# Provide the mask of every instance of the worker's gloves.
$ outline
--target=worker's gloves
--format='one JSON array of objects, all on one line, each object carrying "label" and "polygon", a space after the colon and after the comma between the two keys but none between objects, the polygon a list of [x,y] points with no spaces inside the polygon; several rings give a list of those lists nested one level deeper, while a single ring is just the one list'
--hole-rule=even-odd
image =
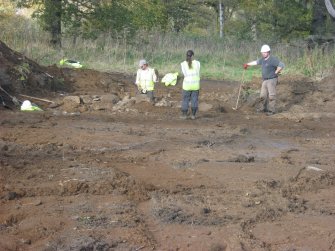
[{"label": "worker's gloves", "polygon": [[243,67],[246,71],[248,67],[248,64],[243,64]]}]

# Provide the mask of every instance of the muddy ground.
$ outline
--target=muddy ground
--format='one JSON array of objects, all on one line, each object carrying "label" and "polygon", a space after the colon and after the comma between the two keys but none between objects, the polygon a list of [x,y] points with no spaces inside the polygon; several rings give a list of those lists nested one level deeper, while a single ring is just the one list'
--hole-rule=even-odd
[{"label": "muddy ground", "polygon": [[319,82],[302,78],[282,77],[278,89],[278,114],[269,117],[255,112],[255,100],[258,95],[260,81],[256,79],[244,87],[240,108],[234,112],[239,82],[203,81],[200,97],[200,111],[196,120],[180,120],[181,86],[167,87],[158,83],[155,105],[137,92],[132,84],[134,77],[115,73],[101,73],[90,70],[63,69],[62,73],[71,83],[71,91],[35,93],[38,97],[50,100],[52,104],[31,100],[44,109],[44,112],[24,112],[6,109],[0,110],[0,250],[41,250],[45,251],[70,250],[173,250],[235,251],[258,250],[308,251],[335,250],[335,108],[333,75]]}]

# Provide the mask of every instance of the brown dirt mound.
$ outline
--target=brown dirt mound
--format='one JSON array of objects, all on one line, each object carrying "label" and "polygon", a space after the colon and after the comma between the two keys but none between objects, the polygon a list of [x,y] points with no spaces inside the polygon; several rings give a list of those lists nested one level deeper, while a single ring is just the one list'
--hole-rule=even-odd
[{"label": "brown dirt mound", "polygon": [[67,79],[62,73],[62,72],[55,67],[50,67],[48,68],[41,66],[32,60],[19,53],[12,50],[4,43],[0,40],[0,84],[3,90],[0,90],[0,94],[4,103],[5,103],[7,107],[14,108],[13,97],[17,98],[19,100],[22,98],[18,94],[35,95],[40,95],[49,96],[49,93],[62,90],[70,90]]},{"label": "brown dirt mound", "polygon": [[[313,80],[307,77],[285,76],[280,77],[277,87],[277,109],[281,116],[287,118],[300,117],[297,119],[310,118],[319,118],[324,115],[327,117],[334,113],[335,101],[335,95],[334,74],[333,74],[319,81]],[[257,102],[259,95],[261,80],[253,80],[253,81],[245,85],[242,95],[242,105],[241,109],[249,112],[254,110],[258,103]]]}]

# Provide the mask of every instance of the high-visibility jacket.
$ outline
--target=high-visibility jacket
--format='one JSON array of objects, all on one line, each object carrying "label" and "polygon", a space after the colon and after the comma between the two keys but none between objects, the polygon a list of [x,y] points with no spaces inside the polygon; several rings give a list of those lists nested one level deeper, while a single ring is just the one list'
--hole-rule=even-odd
[{"label": "high-visibility jacket", "polygon": [[140,69],[138,69],[136,79],[136,84],[139,88],[141,90],[145,92],[146,91],[153,91],[155,82],[157,82],[157,77],[154,69],[149,67],[148,68],[144,70]]},{"label": "high-visibility jacket", "polygon": [[60,59],[60,65],[64,66],[62,65],[70,66],[76,68],[82,68],[83,66],[80,62],[73,60],[66,59],[62,59],[61,61]]},{"label": "high-visibility jacket", "polygon": [[31,104],[32,103],[28,100],[26,100],[22,103],[21,107],[21,111],[43,111],[42,109],[35,105]]},{"label": "high-visibility jacket", "polygon": [[176,85],[177,82],[178,72],[174,73],[168,73],[162,78],[161,82],[166,84],[164,85],[167,86],[172,85],[172,86]]},{"label": "high-visibility jacket", "polygon": [[190,91],[199,90],[200,88],[200,62],[196,60],[192,60],[192,66],[190,69],[187,61],[182,62],[181,64],[181,68],[184,75],[183,86],[183,90]]},{"label": "high-visibility jacket", "polygon": [[34,106],[32,106],[28,108],[21,108],[21,111],[44,111],[42,109],[38,107],[33,105]]}]

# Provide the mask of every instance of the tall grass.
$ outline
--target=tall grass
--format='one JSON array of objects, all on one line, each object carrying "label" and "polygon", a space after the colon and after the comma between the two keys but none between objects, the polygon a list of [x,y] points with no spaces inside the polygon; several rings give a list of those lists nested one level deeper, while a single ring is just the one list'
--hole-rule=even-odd
[{"label": "tall grass", "polygon": [[[83,63],[85,67],[101,71],[135,73],[139,59],[144,58],[162,75],[169,72],[180,72],[180,64],[185,58],[185,54],[188,49],[194,49],[195,57],[201,62],[203,78],[220,79],[240,80],[243,71],[242,64],[260,57],[259,49],[263,42],[238,41],[227,38],[223,39],[212,37],[197,37],[180,34],[156,32],[141,32],[130,40],[121,34],[117,39],[108,34],[101,35],[97,40],[85,40],[81,38],[76,38],[76,44],[72,37],[64,37],[62,41],[62,50],[56,50],[48,45],[49,35],[41,30],[38,25],[34,22],[16,18],[12,18],[0,23],[0,37],[8,46],[43,65],[49,65],[56,64],[64,57],[77,60]],[[281,44],[272,46],[273,53],[285,63],[286,67],[284,74],[301,75],[312,77],[323,77],[335,66],[335,52],[333,47],[317,47],[310,51],[303,42],[297,45]],[[255,67],[247,71],[246,80],[260,76],[260,69]]]}]

